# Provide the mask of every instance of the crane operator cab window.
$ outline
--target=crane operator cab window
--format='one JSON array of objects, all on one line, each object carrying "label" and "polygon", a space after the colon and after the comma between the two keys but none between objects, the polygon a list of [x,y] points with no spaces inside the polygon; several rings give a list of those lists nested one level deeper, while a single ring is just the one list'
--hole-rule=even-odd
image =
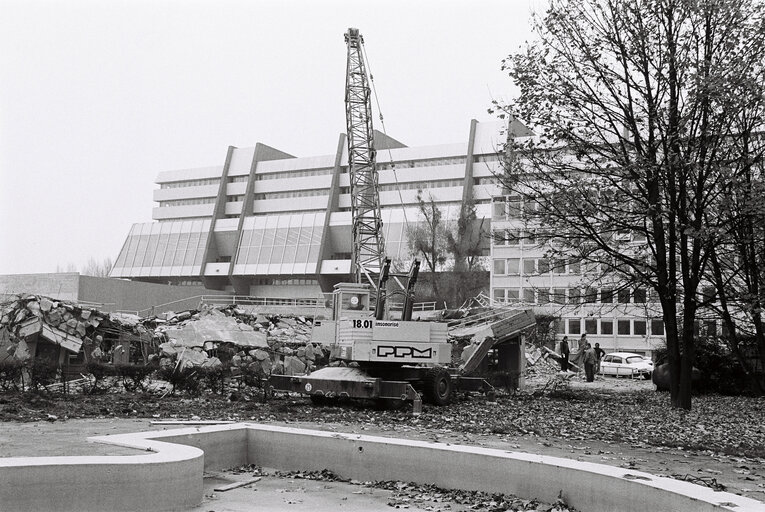
[{"label": "crane operator cab window", "polygon": [[367,317],[371,315],[370,306],[370,293],[368,288],[359,286],[347,287],[337,285],[335,292],[335,319],[354,317]]}]

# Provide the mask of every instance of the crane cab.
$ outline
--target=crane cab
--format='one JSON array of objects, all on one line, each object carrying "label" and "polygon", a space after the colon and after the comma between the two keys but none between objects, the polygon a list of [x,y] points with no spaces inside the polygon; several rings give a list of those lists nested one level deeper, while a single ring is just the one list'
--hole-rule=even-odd
[{"label": "crane cab", "polygon": [[339,283],[335,285],[333,295],[333,320],[361,318],[372,318],[373,314],[371,307],[371,290],[369,285],[350,283]]}]

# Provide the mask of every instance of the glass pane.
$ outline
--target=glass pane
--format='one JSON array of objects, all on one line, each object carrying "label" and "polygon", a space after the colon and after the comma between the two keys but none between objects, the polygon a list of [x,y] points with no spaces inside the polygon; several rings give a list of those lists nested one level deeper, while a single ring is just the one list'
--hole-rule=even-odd
[{"label": "glass pane", "polygon": [[530,303],[534,303],[535,301],[535,290],[532,288],[524,288],[523,293],[523,298],[524,302]]},{"label": "glass pane", "polygon": [[545,289],[541,289],[539,290],[538,291],[538,303],[541,304],[546,304],[550,302],[549,291],[550,290]]},{"label": "glass pane", "polygon": [[163,261],[164,255],[167,249],[168,241],[168,235],[166,234],[159,235],[157,249],[155,253],[154,258],[151,265],[157,267],[161,266]]},{"label": "glass pane", "polygon": [[509,302],[517,302],[519,299],[519,289],[517,288],[510,288],[506,290],[506,295],[508,303]]},{"label": "glass pane", "polygon": [[618,329],[617,333],[620,335],[629,335],[631,331],[630,328],[630,320],[618,320]]},{"label": "glass pane", "polygon": [[642,288],[638,288],[634,290],[634,292],[633,299],[635,303],[645,303],[646,301],[646,290]]},{"label": "glass pane", "polygon": [[521,198],[517,196],[514,196],[509,198],[507,210],[510,217],[517,217],[520,215],[521,207]]},{"label": "glass pane", "polygon": [[536,268],[536,259],[530,258],[523,258],[523,275],[534,275]]},{"label": "glass pane", "polygon": [[309,253],[309,262],[313,263],[318,262],[320,248],[320,244],[313,244],[310,246]]},{"label": "glass pane", "polygon": [[285,248],[282,244],[277,246],[274,246],[272,251],[271,256],[268,262],[273,264],[282,263],[282,260]]},{"label": "glass pane", "polygon": [[520,268],[520,258],[511,258],[507,260],[507,274],[511,275],[515,275],[519,274]]},{"label": "glass pane", "polygon": [[183,263],[186,249],[188,245],[190,234],[188,233],[181,233],[179,236],[178,243],[173,261],[173,266],[181,266]]},{"label": "glass pane", "polygon": [[493,294],[495,303],[496,302],[504,302],[504,289],[499,289],[495,288]]},{"label": "glass pane", "polygon": [[538,260],[538,270],[540,274],[543,274],[549,272],[549,261],[543,258]]},{"label": "glass pane", "polygon": [[284,247],[286,243],[287,235],[288,228],[280,228],[276,230],[274,241],[274,246],[279,246]]},{"label": "glass pane", "polygon": [[147,267],[151,266],[153,261],[156,254],[158,242],[159,235],[155,234],[149,236],[148,246],[141,266]]},{"label": "glass pane", "polygon": [[646,321],[644,320],[635,320],[633,321],[634,325],[634,334],[637,335],[645,335],[646,333]]},{"label": "glass pane", "polygon": [[201,233],[191,233],[189,239],[188,246],[185,252],[183,265],[189,266],[193,264],[196,254],[199,245],[201,241]]},{"label": "glass pane", "polygon": [[493,211],[492,218],[495,220],[505,220],[505,205],[504,201],[501,202],[496,200],[493,204]]},{"label": "glass pane", "polygon": [[612,335],[613,333],[613,321],[611,320],[602,319],[600,320],[601,330],[601,334],[606,335]]},{"label": "glass pane", "polygon": [[585,332],[588,334],[597,334],[597,319],[585,319]]},{"label": "glass pane", "polygon": [[299,228],[289,228],[287,234],[286,247],[296,247],[298,243],[299,232]]},{"label": "glass pane", "polygon": [[264,230],[264,234],[263,239],[261,243],[262,246],[270,246],[274,245],[274,240],[277,229],[269,228]]},{"label": "glass pane", "polygon": [[659,319],[652,319],[651,322],[651,334],[655,336],[660,336],[664,335],[664,324],[663,320]]},{"label": "glass pane", "polygon": [[178,244],[179,238],[179,233],[171,233],[168,240],[168,245],[162,265],[165,266],[172,266],[172,264]]},{"label": "glass pane", "polygon": [[572,304],[579,304],[580,300],[580,289],[578,288],[571,288],[568,290],[569,296],[569,303]]},{"label": "glass pane", "polygon": [[606,288],[601,290],[601,303],[612,303],[613,301],[613,291],[612,289],[608,289]]},{"label": "glass pane", "polygon": [[495,259],[494,262],[494,274],[497,275],[505,275],[506,271],[506,260],[504,259]]},{"label": "glass pane", "polygon": [[617,295],[619,304],[620,303],[629,303],[630,295],[630,290],[628,289],[622,289],[618,291],[618,295]]},{"label": "glass pane", "polygon": [[296,255],[295,262],[298,263],[305,263],[308,261],[309,245],[299,245],[296,251]]},{"label": "glass pane", "polygon": [[124,264],[125,267],[133,267],[134,265],[135,253],[136,255],[138,240],[139,236],[130,236],[128,242],[128,246],[126,252],[126,256]]},{"label": "glass pane", "polygon": [[554,288],[552,291],[552,301],[557,304],[564,304],[566,297],[566,290],[562,288]]},{"label": "glass pane", "polygon": [[138,267],[142,266],[143,260],[148,244],[149,235],[140,235],[139,238],[134,267],[135,266]]},{"label": "glass pane", "polygon": [[263,246],[258,250],[254,248],[250,251],[250,255],[248,258],[248,263],[261,264],[269,264],[271,255],[273,248],[272,244],[267,246]]},{"label": "glass pane", "polygon": [[576,318],[578,319],[568,319],[568,333],[571,334],[580,334],[581,332],[581,323],[580,319]]}]

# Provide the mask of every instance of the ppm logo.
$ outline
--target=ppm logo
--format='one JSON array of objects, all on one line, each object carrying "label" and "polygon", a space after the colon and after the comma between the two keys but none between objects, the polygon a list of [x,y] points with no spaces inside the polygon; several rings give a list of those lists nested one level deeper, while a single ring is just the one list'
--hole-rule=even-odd
[{"label": "ppm logo", "polygon": [[434,354],[433,348],[427,348],[421,349],[411,346],[391,346],[381,345],[377,347],[377,357],[384,358],[397,358],[428,359],[432,358]]}]

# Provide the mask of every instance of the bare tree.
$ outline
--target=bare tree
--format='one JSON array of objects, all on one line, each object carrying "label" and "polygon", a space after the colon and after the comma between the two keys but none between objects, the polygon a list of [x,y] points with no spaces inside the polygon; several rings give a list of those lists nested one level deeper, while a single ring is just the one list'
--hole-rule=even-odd
[{"label": "bare tree", "polygon": [[84,275],[96,277],[108,277],[113,265],[112,259],[108,256],[99,262],[94,257],[90,257],[86,265],[82,269],[81,273]]},{"label": "bare tree", "polygon": [[509,141],[509,152],[516,155],[502,179],[504,185],[534,207],[524,209],[524,219],[538,227],[537,238],[548,245],[553,258],[573,257],[594,264],[622,282],[643,284],[651,288],[663,312],[671,376],[671,402],[674,407],[691,408],[691,373],[694,357],[694,324],[699,306],[698,291],[725,219],[713,214],[724,200],[722,192],[734,173],[726,163],[737,158],[738,118],[752,96],[744,93],[753,79],[752,73],[765,59],[765,27],[762,4],[754,0],[552,0],[546,14],[534,22],[538,40],[503,62],[521,92],[516,101],[496,108],[533,125],[538,137]]}]

